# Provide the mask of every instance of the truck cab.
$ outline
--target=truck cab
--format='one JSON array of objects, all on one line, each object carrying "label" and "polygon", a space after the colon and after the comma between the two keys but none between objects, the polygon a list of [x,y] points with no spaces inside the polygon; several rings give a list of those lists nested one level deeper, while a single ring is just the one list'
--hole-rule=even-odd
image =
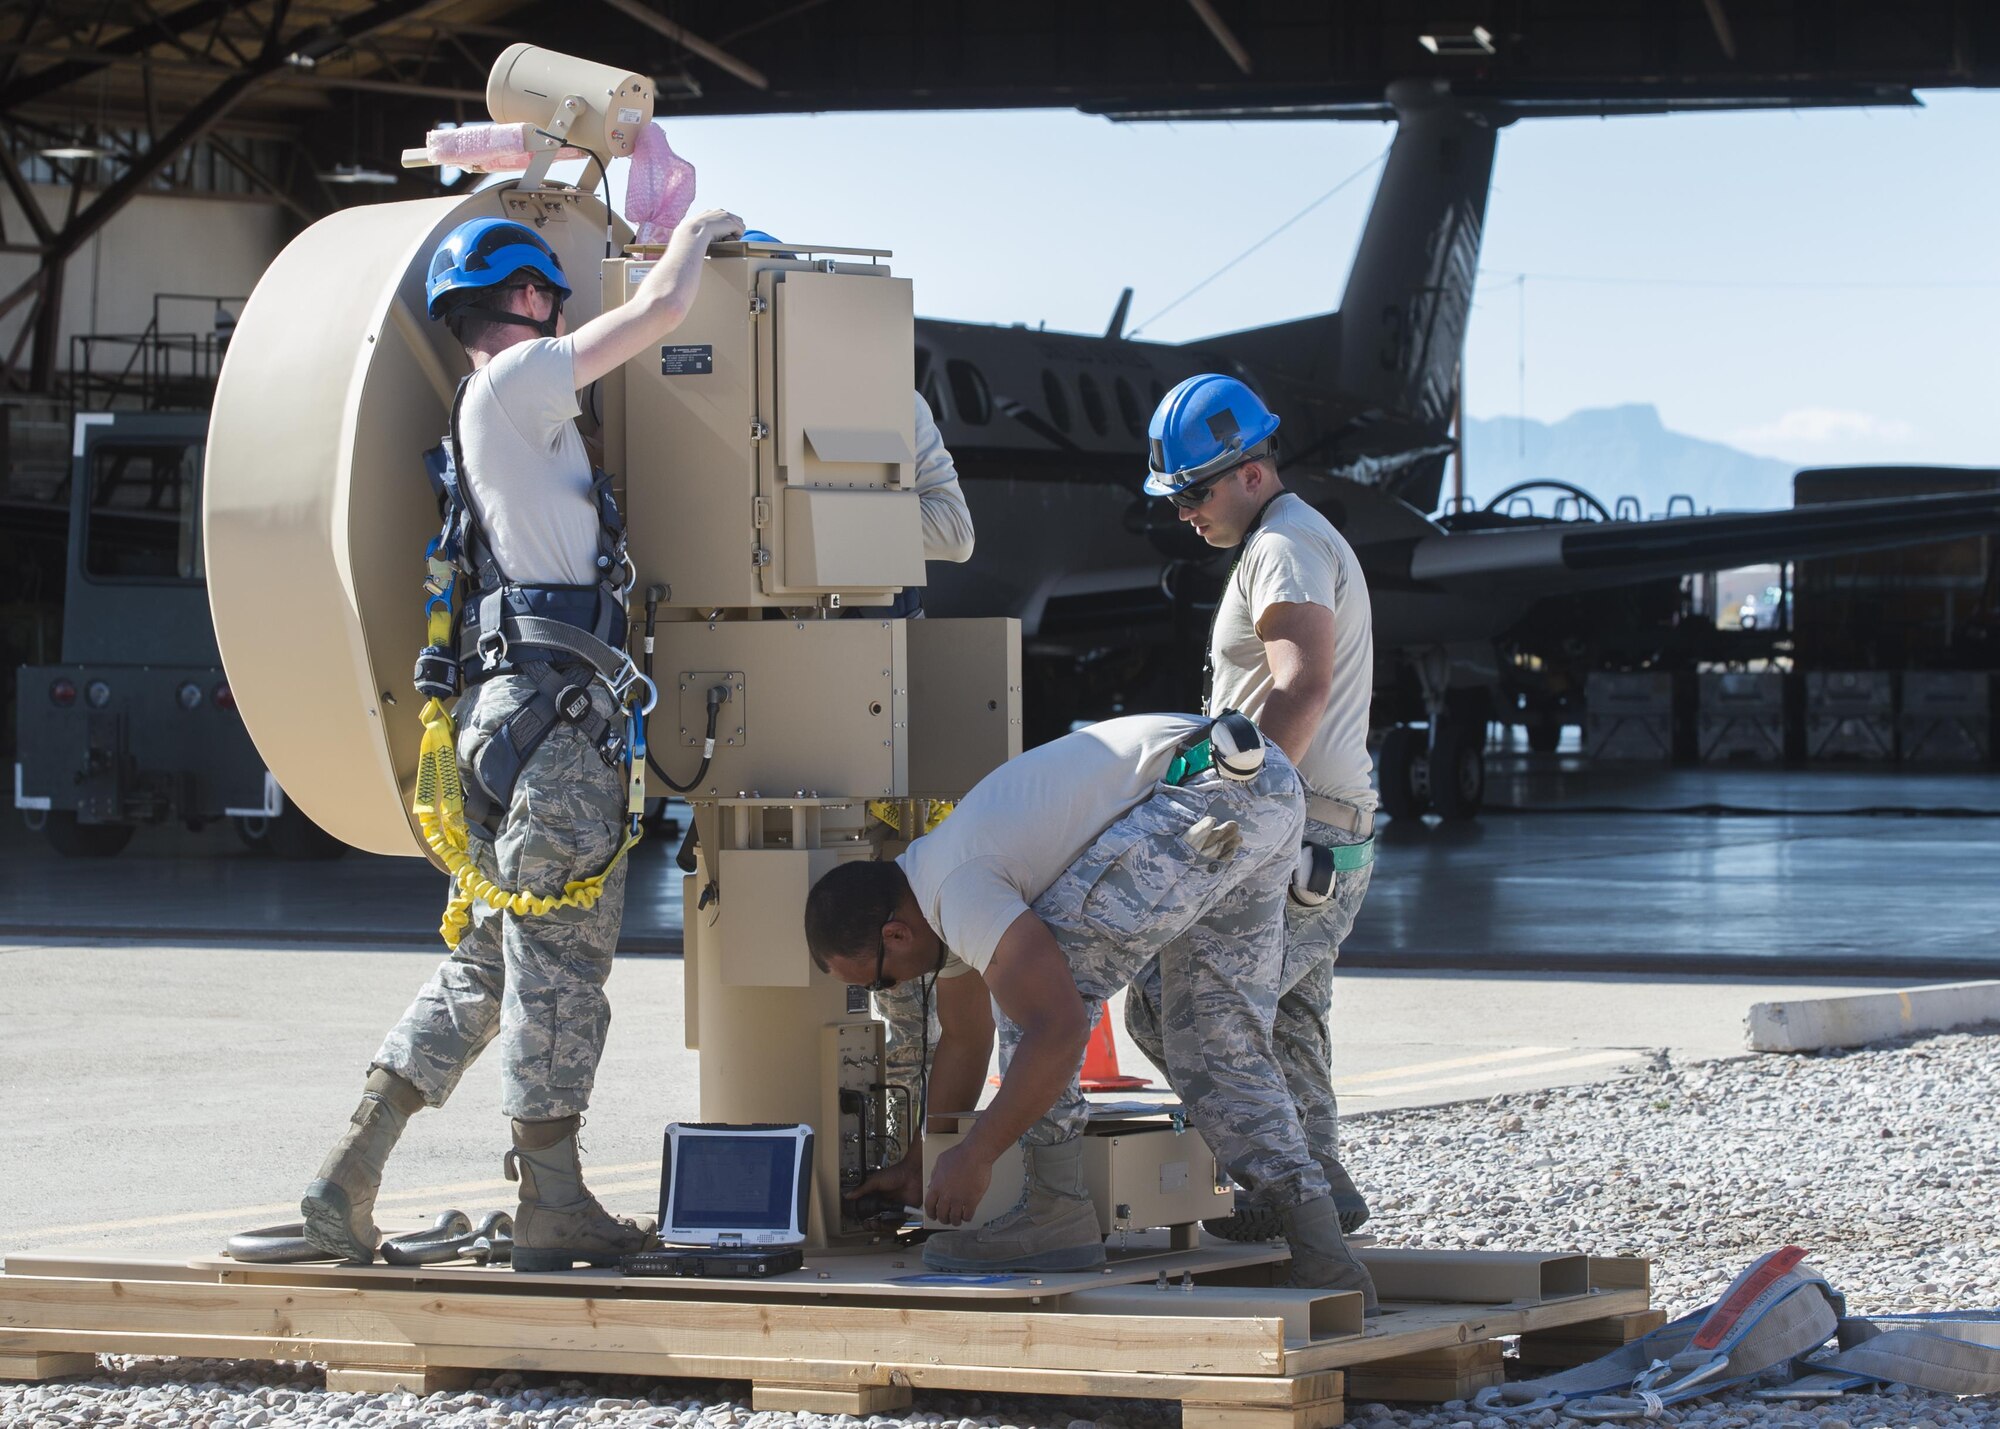
[{"label": "truck cab", "polygon": [[107,857],[125,848],[138,827],[176,820],[196,829],[215,819],[232,818],[248,842],[269,841],[279,852],[324,853],[329,841],[285,803],[244,728],[223,671],[209,611],[202,547],[201,489],[208,414],[199,412],[78,412],[73,429],[67,575],[59,664],[22,667],[19,672],[14,804],[60,855]]}]

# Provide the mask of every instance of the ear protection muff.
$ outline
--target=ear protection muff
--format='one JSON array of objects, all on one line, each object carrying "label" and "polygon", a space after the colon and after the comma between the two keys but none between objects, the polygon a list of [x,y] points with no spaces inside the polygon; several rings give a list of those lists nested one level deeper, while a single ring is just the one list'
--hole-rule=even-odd
[{"label": "ear protection muff", "polygon": [[1227,710],[1215,720],[1207,733],[1211,742],[1215,769],[1222,777],[1245,783],[1255,778],[1264,765],[1266,754],[1265,741],[1253,721],[1241,713]]},{"label": "ear protection muff", "polygon": [[1337,878],[1333,849],[1307,843],[1302,844],[1289,891],[1292,901],[1302,906],[1313,907],[1324,905],[1332,896]]}]

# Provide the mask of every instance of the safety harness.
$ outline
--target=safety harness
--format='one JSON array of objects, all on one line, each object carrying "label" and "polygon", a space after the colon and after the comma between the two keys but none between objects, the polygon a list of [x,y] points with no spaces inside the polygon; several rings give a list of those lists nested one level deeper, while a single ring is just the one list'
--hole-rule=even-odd
[{"label": "safety harness", "polygon": [[[1596,1361],[1550,1376],[1491,1387],[1479,1392],[1473,1406],[1483,1414],[1518,1417],[1555,1409],[1570,1418],[1593,1423],[1656,1418],[1670,1405],[1761,1381],[1767,1386],[1751,1391],[1765,1400],[1833,1398],[1848,1389],[1892,1383],[1957,1395],[2000,1392],[2000,1312],[1865,1318],[1847,1316],[1845,1298],[1807,1266],[1803,1248],[1787,1246],[1761,1257],[1734,1280],[1719,1302],[1678,1319]],[[1839,1347],[1829,1353],[1815,1353],[1831,1338]]]},{"label": "safety harness", "polygon": [[[469,921],[472,900],[521,916],[542,916],[564,907],[594,907],[608,877],[642,835],[646,756],[644,719],[656,700],[656,690],[625,652],[625,594],[634,576],[608,474],[593,468],[591,490],[599,521],[598,582],[591,586],[522,583],[504,574],[472,497],[458,427],[469,376],[454,394],[448,437],[423,458],[442,512],[441,529],[426,547],[425,616],[428,642],[417,658],[413,684],[426,699],[413,810],[427,843],[452,875],[456,888],[439,929],[447,945],[455,948]],[[609,767],[623,765],[628,783],[628,834],[603,870],[549,895],[500,888],[477,869],[470,852],[471,838],[494,839],[523,768],[546,737],[561,724],[574,725]],[[462,690],[508,673],[529,679],[535,691],[486,741],[470,763],[471,786],[461,782],[456,753],[457,730],[449,705]],[[595,685],[609,693],[615,713],[606,715],[591,694]]]}]

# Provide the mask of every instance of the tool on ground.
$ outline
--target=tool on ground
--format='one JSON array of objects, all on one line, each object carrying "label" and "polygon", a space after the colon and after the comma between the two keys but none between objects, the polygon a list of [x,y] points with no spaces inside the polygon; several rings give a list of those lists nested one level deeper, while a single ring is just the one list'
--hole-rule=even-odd
[{"label": "tool on ground", "polygon": [[[1483,1389],[1474,1402],[1480,1412],[1516,1418],[1554,1409],[1575,1420],[1602,1422],[1654,1418],[1674,1404],[1775,1378],[1786,1382],[1755,1391],[1766,1398],[1827,1398],[1853,1387],[1894,1383],[1954,1394],[2000,1392],[2000,1310],[1968,1318],[1895,1317],[1878,1320],[1847,1316],[1845,1298],[1805,1264],[1805,1250],[1789,1245],[1762,1256],[1736,1278],[1722,1298],[1592,1362],[1554,1375]],[[1836,1336],[1840,1348],[1829,1355],[1813,1353]]]},{"label": "tool on ground", "polygon": [[799,1245],[805,1240],[810,1204],[814,1139],[811,1126],[800,1124],[755,1124],[673,1123],[666,1128],[660,1199],[660,1238],[666,1244],[716,1249]]},{"label": "tool on ground", "polygon": [[510,1259],[512,1250],[513,1217],[505,1211],[489,1211],[476,1225],[463,1212],[452,1210],[441,1215],[430,1230],[385,1239],[379,1249],[385,1264],[402,1266],[438,1264],[467,1257],[480,1264],[504,1263]]}]

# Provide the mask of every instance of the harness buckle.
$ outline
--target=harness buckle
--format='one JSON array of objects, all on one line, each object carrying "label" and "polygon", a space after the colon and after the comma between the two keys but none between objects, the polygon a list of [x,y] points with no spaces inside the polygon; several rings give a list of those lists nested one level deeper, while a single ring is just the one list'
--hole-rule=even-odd
[{"label": "harness buckle", "polygon": [[503,630],[494,627],[482,633],[476,644],[476,650],[482,661],[482,668],[489,672],[496,671],[507,658],[509,646]]}]

